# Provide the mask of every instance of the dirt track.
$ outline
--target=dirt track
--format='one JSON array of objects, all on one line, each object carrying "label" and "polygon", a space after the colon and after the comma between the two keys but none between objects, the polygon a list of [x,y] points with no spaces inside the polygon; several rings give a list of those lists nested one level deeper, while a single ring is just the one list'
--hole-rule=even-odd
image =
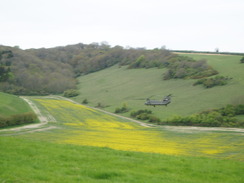
[{"label": "dirt track", "polygon": [[163,126],[161,127],[167,130],[176,131],[181,132],[192,133],[200,131],[217,131],[232,132],[236,132],[243,133],[244,136],[244,129],[242,128],[233,128],[217,127],[202,127],[186,126]]},{"label": "dirt track", "polygon": [[45,115],[43,115],[37,106],[30,100],[26,97],[19,97],[21,98],[26,102],[27,102],[32,109],[34,111],[38,118],[40,122],[41,123],[27,125],[19,127],[15,127],[13,128],[0,130],[0,132],[19,132],[28,133],[32,132],[48,130],[50,129],[57,128],[53,126],[51,126],[47,127],[48,122],[56,122],[56,120],[52,115],[48,113]]}]

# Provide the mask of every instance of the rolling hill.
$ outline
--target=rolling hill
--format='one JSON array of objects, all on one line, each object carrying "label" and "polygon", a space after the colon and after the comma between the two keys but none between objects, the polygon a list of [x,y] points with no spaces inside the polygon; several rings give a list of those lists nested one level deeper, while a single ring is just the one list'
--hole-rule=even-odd
[{"label": "rolling hill", "polygon": [[[156,116],[163,120],[178,115],[184,116],[210,109],[223,107],[228,104],[244,104],[244,71],[243,73],[244,64],[240,63],[241,56],[231,55],[218,55],[196,54],[188,54],[187,56],[193,57],[195,59],[206,59],[209,65],[218,71],[219,75],[232,78],[227,85],[214,87],[207,89],[200,85],[196,86],[192,86],[196,79],[179,79],[163,80],[163,73],[167,70],[154,68],[146,69],[127,69],[127,67],[116,65],[106,69],[93,73],[79,77],[79,82],[78,87],[81,94],[75,98],[76,101],[81,102],[86,98],[88,101],[88,105],[95,106],[102,106],[106,111],[114,112],[117,107],[122,107],[122,105],[127,105],[131,110],[148,109],[152,110],[155,115]],[[145,99],[151,96],[151,99],[160,99],[169,94],[173,94],[172,103],[167,107],[149,107],[144,105]],[[129,116],[130,112],[128,112],[123,115]]]},{"label": "rolling hill", "polygon": [[9,116],[17,114],[25,113],[26,112],[30,112],[32,111],[28,104],[17,96],[0,92],[0,115],[3,116]]},{"label": "rolling hill", "polygon": [[[37,106],[43,114],[51,113],[57,121],[51,121],[45,126],[27,131],[15,131],[7,132],[3,130],[0,134],[0,143],[1,147],[0,154],[0,182],[6,182],[103,182],[217,182],[243,182],[243,142],[242,132],[200,131],[191,132],[182,130],[173,130],[169,128],[156,126],[151,128],[147,128],[123,119],[116,118],[109,115],[56,96],[47,96],[45,97],[29,97]],[[112,113],[118,107],[126,105],[132,110],[145,109],[151,109],[155,115],[163,119],[176,115],[186,115],[212,108],[218,108],[228,104],[244,104],[244,75],[242,71],[244,66],[239,63],[240,56],[190,55],[198,59],[206,58],[211,66],[218,70],[219,74],[233,78],[227,85],[206,89],[199,85],[193,86],[195,80],[191,79],[184,80],[180,79],[163,80],[163,74],[167,69],[129,69],[125,66],[116,65],[103,70],[79,77],[79,85],[80,95],[74,99],[80,103],[86,98],[89,106],[99,106]],[[17,96],[0,93],[0,114],[9,115],[31,111],[27,104]],[[172,102],[168,107],[150,107],[144,106],[144,100],[148,97],[159,99],[171,92],[174,96]],[[123,114],[129,116],[130,112]]]}]

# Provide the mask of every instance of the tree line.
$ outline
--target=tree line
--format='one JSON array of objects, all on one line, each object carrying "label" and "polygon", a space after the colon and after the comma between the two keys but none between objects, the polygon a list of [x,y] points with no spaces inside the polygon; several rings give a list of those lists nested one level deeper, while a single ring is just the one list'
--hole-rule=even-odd
[{"label": "tree line", "polygon": [[[0,58],[0,64],[1,68],[5,68],[5,75],[1,72],[0,75],[0,91],[20,95],[44,95],[52,93],[55,94],[61,93],[65,90],[70,89],[75,87],[76,82],[72,68],[69,64],[64,63],[54,60],[48,60],[40,59],[27,51],[16,48],[0,46],[0,53],[6,52]],[[6,56],[7,50],[12,56]],[[6,73],[7,69],[7,74]]]}]

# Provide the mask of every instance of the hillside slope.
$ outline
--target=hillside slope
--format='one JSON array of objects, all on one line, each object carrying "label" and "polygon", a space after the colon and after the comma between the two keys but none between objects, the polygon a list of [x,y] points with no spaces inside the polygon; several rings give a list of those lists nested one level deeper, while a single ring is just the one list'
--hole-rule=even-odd
[{"label": "hillside slope", "polygon": [[8,116],[12,115],[19,114],[32,111],[28,104],[25,102],[20,98],[14,95],[12,95],[0,92],[0,116]]},{"label": "hillside slope", "polygon": [[[80,77],[78,86],[80,90],[81,95],[75,98],[76,101],[81,102],[85,99],[89,101],[88,105],[95,106],[99,105],[105,107],[104,109],[109,111],[114,112],[116,108],[126,104],[131,110],[148,109],[152,110],[155,115],[161,119],[166,119],[178,115],[184,116],[195,113],[200,112],[204,110],[223,107],[227,104],[244,104],[244,74],[243,70],[244,64],[240,64],[240,60],[241,56],[211,55],[201,55],[191,54],[187,55],[197,59],[208,59],[208,64],[218,71],[220,76],[227,76],[233,78],[227,85],[206,89],[199,85],[194,87],[193,84],[196,80],[190,79],[185,80],[179,79],[163,80],[163,74],[167,69],[128,69],[125,67],[114,66],[107,69]],[[147,97],[154,96],[150,98],[160,100],[164,95],[172,94],[176,97],[173,97],[172,102],[168,107],[150,107],[143,105]],[[130,112],[123,115],[128,116]]]}]

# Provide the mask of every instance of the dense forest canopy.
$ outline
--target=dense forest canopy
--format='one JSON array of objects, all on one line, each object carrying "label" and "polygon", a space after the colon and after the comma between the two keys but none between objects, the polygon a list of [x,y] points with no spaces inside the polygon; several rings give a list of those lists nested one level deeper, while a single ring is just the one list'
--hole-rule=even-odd
[{"label": "dense forest canopy", "polygon": [[16,47],[12,47],[0,46],[0,91],[17,94],[26,95],[35,95],[56,94],[64,92],[66,90],[75,88],[76,84],[76,77],[98,71],[109,67],[118,64],[122,66],[126,66],[130,69],[143,68],[150,68],[154,67],[161,68],[168,68],[168,71],[164,75],[163,79],[184,78],[200,78],[217,74],[217,71],[210,67],[205,60],[196,61],[188,57],[176,55],[165,49],[158,49],[148,50],[141,48],[132,48],[126,49],[120,46],[116,46],[112,47],[105,43],[98,44],[100,43],[84,44],[80,43],[75,45],[71,45],[46,49],[46,48],[22,50]]},{"label": "dense forest canopy", "polygon": [[29,95],[55,93],[61,93],[65,90],[70,88],[74,88],[76,83],[74,77],[72,68],[69,64],[60,62],[55,60],[50,60],[41,59],[32,54],[27,51],[21,50],[17,48],[4,47],[0,47],[0,54],[7,50],[11,52],[12,56],[7,58],[3,56],[0,61],[1,67],[7,67],[5,63],[9,63],[8,69],[11,77],[9,77],[0,83],[0,89],[5,92],[17,94],[25,94]]}]

